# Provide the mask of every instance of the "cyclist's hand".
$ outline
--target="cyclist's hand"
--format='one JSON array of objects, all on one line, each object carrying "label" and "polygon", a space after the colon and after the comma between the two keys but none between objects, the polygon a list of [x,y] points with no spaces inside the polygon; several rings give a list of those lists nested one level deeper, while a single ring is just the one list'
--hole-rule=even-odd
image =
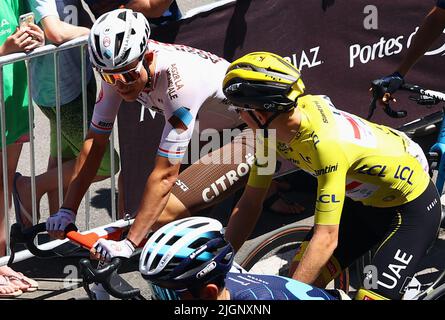
[{"label": "cyclist's hand", "polygon": [[122,257],[129,258],[132,254],[134,252],[135,248],[131,242],[127,239],[119,241],[108,240],[104,239],[99,239],[93,246],[91,250],[90,249],[91,257],[94,259],[105,261],[109,261],[115,257]]},{"label": "cyclist's hand", "polygon": [[383,96],[380,101],[381,103],[386,104],[387,104],[392,101],[392,102],[396,102],[396,100],[393,96],[394,93],[401,87],[404,82],[404,79],[402,75],[398,72],[394,72],[394,73],[379,79],[378,83],[385,88],[385,92]]},{"label": "cyclist's hand", "polygon": [[76,215],[72,210],[65,208],[60,208],[56,214],[50,216],[46,222],[46,227],[47,231],[51,237],[59,239],[65,239],[65,230],[68,225],[75,223]]}]

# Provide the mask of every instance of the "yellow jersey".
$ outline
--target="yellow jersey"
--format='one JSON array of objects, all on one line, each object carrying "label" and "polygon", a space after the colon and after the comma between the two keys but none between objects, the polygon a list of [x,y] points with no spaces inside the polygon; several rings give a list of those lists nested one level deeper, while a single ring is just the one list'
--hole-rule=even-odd
[{"label": "yellow jersey", "polygon": [[[401,205],[418,197],[427,187],[430,180],[425,168],[419,159],[419,153],[424,157],[420,147],[408,138],[405,134],[385,126],[372,123],[352,114],[336,109],[329,98],[325,96],[306,95],[298,99],[298,107],[301,114],[301,123],[297,133],[288,144],[277,140],[276,149],[277,153],[305,171],[316,177],[318,182],[315,212],[315,223],[329,225],[339,224],[345,196],[369,206],[382,207],[392,207]],[[273,176],[260,176],[258,166],[254,164],[250,173],[248,185],[261,188],[267,188]]]}]

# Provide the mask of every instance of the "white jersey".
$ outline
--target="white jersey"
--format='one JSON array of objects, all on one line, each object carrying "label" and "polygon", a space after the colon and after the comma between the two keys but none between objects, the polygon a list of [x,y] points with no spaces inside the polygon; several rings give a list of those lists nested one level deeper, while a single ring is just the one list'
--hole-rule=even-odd
[{"label": "white jersey", "polygon": [[[163,114],[165,118],[165,124],[157,155],[170,158],[182,158],[190,141],[197,118],[199,118],[199,130],[212,128],[218,130],[234,128],[242,123],[237,114],[228,110],[230,105],[222,91],[223,78],[229,65],[227,61],[208,52],[181,45],[166,44],[150,40],[148,49],[156,54],[155,68],[155,74],[152,80],[152,90],[141,92],[137,100],[147,108]],[[122,99],[113,86],[102,81],[102,91],[99,99],[95,106],[90,128],[99,133],[110,133],[120,106]]]}]

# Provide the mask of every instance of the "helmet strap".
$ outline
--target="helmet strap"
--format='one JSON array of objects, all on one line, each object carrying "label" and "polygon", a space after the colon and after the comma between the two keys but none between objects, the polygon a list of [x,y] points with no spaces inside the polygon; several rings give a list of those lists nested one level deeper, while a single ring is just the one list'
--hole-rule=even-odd
[{"label": "helmet strap", "polygon": [[274,112],[271,117],[270,116],[264,124],[261,124],[261,123],[252,110],[249,110],[248,113],[251,118],[255,121],[259,128],[264,130],[264,138],[268,139],[268,128],[271,122],[281,114],[278,112]]},{"label": "helmet strap", "polygon": [[150,71],[149,65],[148,65],[144,55],[142,59],[143,59],[143,66],[147,73],[147,81],[144,87],[144,89],[149,90],[151,89],[152,81],[152,79]]}]

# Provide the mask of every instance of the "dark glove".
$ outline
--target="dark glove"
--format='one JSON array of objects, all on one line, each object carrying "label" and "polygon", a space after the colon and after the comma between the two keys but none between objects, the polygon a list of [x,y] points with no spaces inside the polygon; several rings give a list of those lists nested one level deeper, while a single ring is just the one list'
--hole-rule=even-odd
[{"label": "dark glove", "polygon": [[386,76],[381,79],[380,80],[382,85],[386,87],[387,87],[386,92],[392,94],[395,92],[403,85],[404,81],[404,77],[398,72],[394,72],[393,74]]}]

